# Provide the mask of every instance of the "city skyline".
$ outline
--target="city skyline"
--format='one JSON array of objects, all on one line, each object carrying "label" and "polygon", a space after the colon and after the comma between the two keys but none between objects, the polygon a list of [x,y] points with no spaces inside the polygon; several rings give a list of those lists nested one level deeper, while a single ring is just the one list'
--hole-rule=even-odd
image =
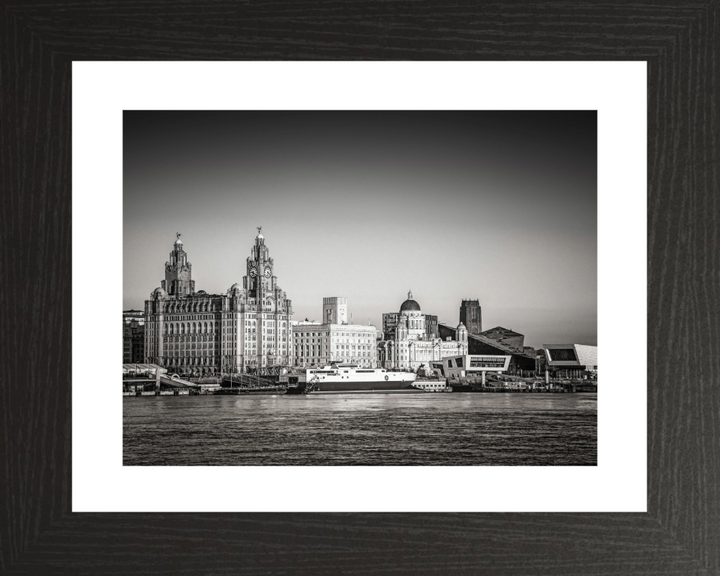
[{"label": "city skyline", "polygon": [[245,263],[260,225],[275,263],[275,276],[293,305],[293,320],[321,320],[323,297],[346,297],[354,323],[381,326],[381,313],[397,311],[411,289],[423,312],[438,316],[439,321],[456,326],[462,299],[478,299],[482,308],[484,330],[500,325],[524,334],[529,346],[563,342],[597,344],[597,251],[596,112],[124,112],[124,309],[140,309],[160,282],[177,232],[181,232],[197,289],[221,294],[245,275]]}]

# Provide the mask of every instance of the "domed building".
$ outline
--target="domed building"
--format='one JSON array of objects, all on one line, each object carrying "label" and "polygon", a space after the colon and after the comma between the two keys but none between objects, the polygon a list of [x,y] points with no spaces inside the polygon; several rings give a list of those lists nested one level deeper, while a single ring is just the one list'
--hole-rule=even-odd
[{"label": "domed building", "polygon": [[409,291],[407,300],[402,303],[400,308],[398,326],[403,326],[407,331],[407,337],[410,339],[420,339],[426,334],[425,320],[425,316],[422,312],[419,304],[413,298],[412,291]]},{"label": "domed building", "polygon": [[406,369],[415,371],[422,366],[429,367],[429,362],[440,360],[447,356],[467,355],[468,344],[467,331],[461,322],[457,330],[457,340],[442,340],[437,337],[437,317],[424,314],[419,303],[415,300],[410,290],[407,299],[401,304],[399,312],[383,314],[384,340],[378,344],[378,358],[380,366],[387,368]]},{"label": "domed building", "polygon": [[391,340],[395,338],[395,331],[400,324],[402,319],[410,334],[417,336],[418,338],[431,339],[438,337],[437,320],[437,316],[429,315],[422,312],[420,305],[413,297],[412,291],[409,291],[407,299],[401,304],[399,312],[384,313],[382,316],[383,321],[382,326],[384,340]]},{"label": "domed building", "polygon": [[408,291],[408,299],[404,301],[401,305],[400,309],[400,313],[407,313],[408,315],[413,312],[420,313],[421,309],[419,304],[413,299],[412,291]]}]

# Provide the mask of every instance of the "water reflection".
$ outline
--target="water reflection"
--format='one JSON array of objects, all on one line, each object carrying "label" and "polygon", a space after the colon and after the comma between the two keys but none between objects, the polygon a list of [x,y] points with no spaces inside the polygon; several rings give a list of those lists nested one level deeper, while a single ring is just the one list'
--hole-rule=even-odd
[{"label": "water reflection", "polygon": [[592,394],[355,394],[293,396],[124,397],[124,465],[595,465],[597,456],[597,395]]}]

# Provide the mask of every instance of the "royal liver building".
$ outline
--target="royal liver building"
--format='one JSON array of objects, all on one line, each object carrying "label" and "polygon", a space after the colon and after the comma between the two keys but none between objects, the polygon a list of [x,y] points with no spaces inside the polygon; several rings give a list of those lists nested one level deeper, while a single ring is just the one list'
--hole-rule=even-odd
[{"label": "royal liver building", "polygon": [[253,371],[258,367],[262,373],[273,372],[277,367],[291,364],[291,337],[290,322],[292,314],[291,302],[277,284],[273,261],[259,229],[246,264],[246,274],[243,278],[243,285],[234,284],[225,294],[213,295],[201,290],[196,292],[183,242],[178,234],[165,269],[165,279],[145,303],[145,361],[166,367],[171,372],[186,376],[201,376],[220,373]]}]

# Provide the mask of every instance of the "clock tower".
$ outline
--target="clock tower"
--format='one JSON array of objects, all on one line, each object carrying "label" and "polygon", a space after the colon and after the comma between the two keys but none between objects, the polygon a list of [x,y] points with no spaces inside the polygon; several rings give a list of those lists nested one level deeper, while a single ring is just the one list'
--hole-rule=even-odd
[{"label": "clock tower", "polygon": [[269,250],[265,245],[264,237],[261,232],[262,227],[258,227],[258,235],[256,236],[255,243],[246,262],[247,273],[246,280],[246,287],[250,297],[260,298],[262,294],[273,292],[275,285],[275,278],[273,275],[273,260],[269,255]]},{"label": "clock tower", "polygon": [[234,355],[237,359],[240,366],[255,367],[262,372],[268,372],[271,367],[289,364],[291,337],[290,322],[292,314],[291,302],[277,284],[277,279],[274,275],[274,262],[265,243],[265,239],[261,231],[262,227],[257,227],[258,232],[250,255],[246,260],[246,275],[243,279],[243,289],[235,309],[239,312],[232,322],[238,322],[237,328],[230,334],[238,334]]}]

